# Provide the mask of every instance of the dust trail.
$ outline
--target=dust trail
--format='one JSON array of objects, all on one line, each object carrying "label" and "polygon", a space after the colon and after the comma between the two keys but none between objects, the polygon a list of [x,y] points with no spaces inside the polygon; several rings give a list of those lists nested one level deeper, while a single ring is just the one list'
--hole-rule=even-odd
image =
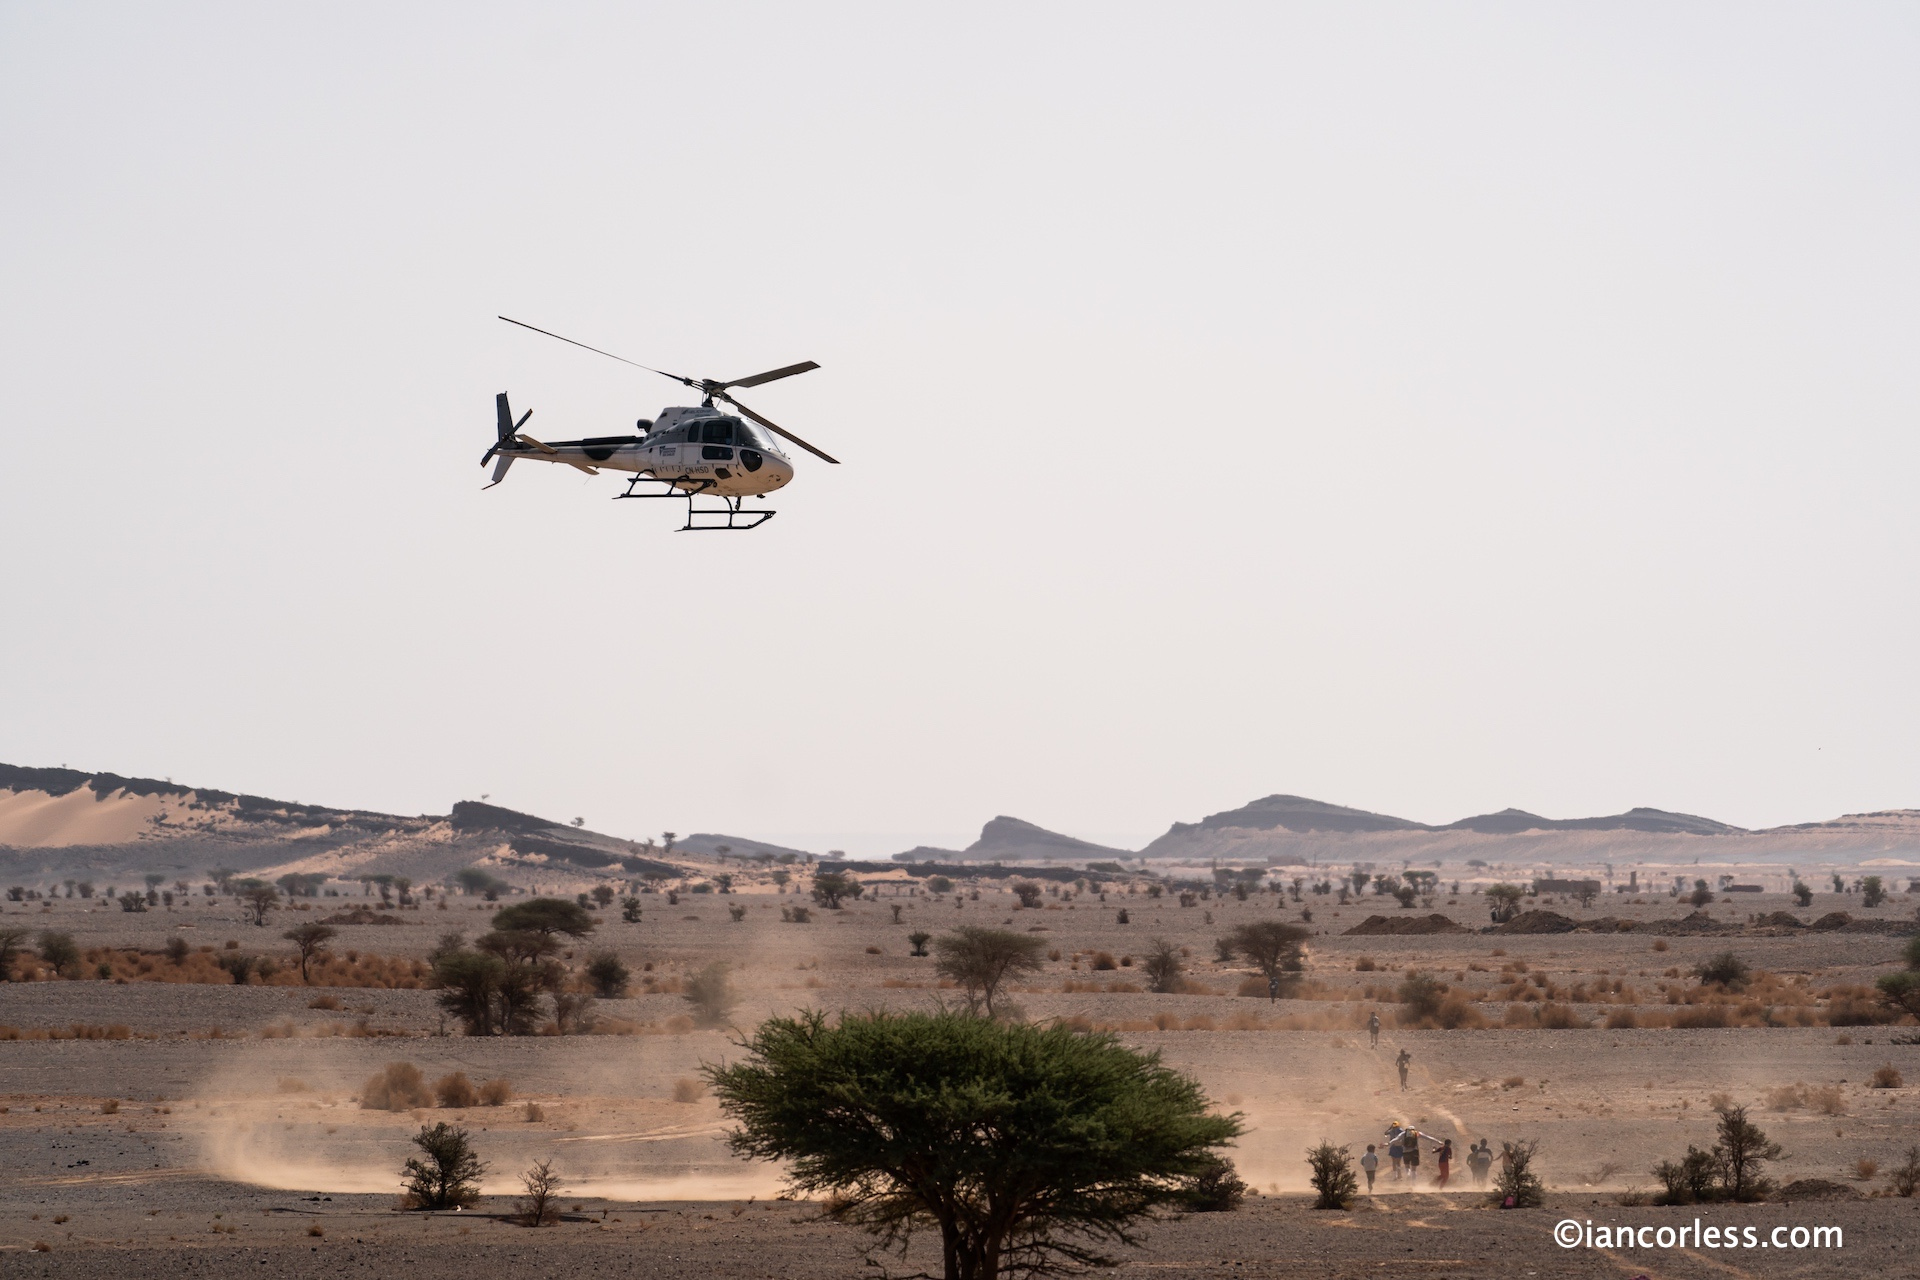
[{"label": "dust trail", "polygon": [[727,1132],[726,1126],[713,1125],[696,1129],[682,1128],[622,1133],[571,1136],[554,1139],[556,1143],[606,1142],[630,1141],[635,1142],[653,1142],[719,1135]]}]

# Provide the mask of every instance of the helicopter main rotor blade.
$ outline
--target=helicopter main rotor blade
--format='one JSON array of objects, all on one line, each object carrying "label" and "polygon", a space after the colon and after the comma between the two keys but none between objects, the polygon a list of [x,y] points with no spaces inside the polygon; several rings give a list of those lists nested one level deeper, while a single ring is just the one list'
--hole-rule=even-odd
[{"label": "helicopter main rotor blade", "polygon": [[839,460],[833,457],[740,403],[723,392],[715,392],[716,398],[723,400],[737,409],[746,417],[831,464],[839,465]]},{"label": "helicopter main rotor blade", "polygon": [[497,317],[507,322],[616,360],[671,379],[693,388],[699,389],[701,384],[692,379],[646,366],[617,355],[513,319],[502,315]]},{"label": "helicopter main rotor blade", "polygon": [[715,389],[722,390],[737,387],[753,387],[816,369],[820,367],[816,362],[805,361],[800,363],[724,383],[717,384]]}]

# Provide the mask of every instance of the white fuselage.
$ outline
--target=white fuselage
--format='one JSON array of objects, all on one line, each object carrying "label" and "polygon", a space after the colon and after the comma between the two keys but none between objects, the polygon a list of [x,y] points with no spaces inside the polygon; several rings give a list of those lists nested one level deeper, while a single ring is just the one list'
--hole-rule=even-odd
[{"label": "white fuselage", "polygon": [[522,460],[537,460],[570,465],[590,473],[605,468],[647,474],[689,491],[730,497],[766,494],[785,486],[795,475],[791,460],[775,445],[770,434],[740,419],[713,409],[676,407],[665,409],[644,436],[603,437],[550,443],[545,449],[514,440],[500,450]]}]

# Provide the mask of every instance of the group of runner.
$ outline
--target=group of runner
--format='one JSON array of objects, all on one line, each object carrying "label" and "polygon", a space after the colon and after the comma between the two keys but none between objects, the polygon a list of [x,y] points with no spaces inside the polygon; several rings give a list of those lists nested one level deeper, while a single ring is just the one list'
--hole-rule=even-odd
[{"label": "group of runner", "polygon": [[[1449,1182],[1456,1153],[1452,1139],[1438,1139],[1396,1121],[1389,1124],[1385,1134],[1385,1146],[1393,1182],[1405,1181],[1410,1188],[1417,1183],[1422,1162],[1422,1144],[1426,1143],[1434,1157],[1433,1191],[1445,1189]],[[1467,1167],[1476,1188],[1484,1187],[1494,1158],[1488,1139],[1481,1139],[1470,1146],[1466,1158]],[[1369,1193],[1373,1192],[1380,1167],[1379,1144],[1369,1144],[1360,1162]]]},{"label": "group of runner", "polygon": [[[1396,1122],[1390,1122],[1385,1134],[1385,1146],[1393,1182],[1405,1181],[1409,1188],[1417,1182],[1422,1161],[1422,1143],[1427,1143],[1434,1157],[1435,1170],[1431,1190],[1447,1188],[1456,1152],[1451,1139],[1438,1139]],[[1470,1145],[1466,1158],[1467,1167],[1476,1188],[1484,1188],[1495,1157],[1486,1138]],[[1379,1144],[1368,1144],[1360,1162],[1369,1194],[1373,1191],[1380,1166]],[[1408,1091],[1412,1054],[1402,1047],[1395,1060],[1401,1091]],[[1382,1023],[1377,1012],[1371,1012],[1367,1024],[1371,1048],[1378,1048]]]}]

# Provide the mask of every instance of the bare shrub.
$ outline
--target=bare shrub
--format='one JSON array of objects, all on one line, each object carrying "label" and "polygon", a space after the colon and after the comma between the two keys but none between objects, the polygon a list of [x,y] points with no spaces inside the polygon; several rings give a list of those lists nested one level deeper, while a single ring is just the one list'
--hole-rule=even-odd
[{"label": "bare shrub", "polygon": [[1216,1154],[1208,1153],[1202,1158],[1203,1168],[1190,1179],[1182,1207],[1191,1212],[1230,1212],[1240,1207],[1248,1189],[1230,1161]]},{"label": "bare shrub", "polygon": [[1157,993],[1172,993],[1180,990],[1183,966],[1179,951],[1166,939],[1156,938],[1152,940],[1150,952],[1143,963],[1152,990]]},{"label": "bare shrub", "polygon": [[394,1062],[370,1078],[363,1087],[360,1104],[363,1109],[403,1111],[432,1105],[434,1100],[418,1067],[406,1062]]},{"label": "bare shrub", "polygon": [[517,1203],[520,1220],[525,1226],[536,1227],[550,1225],[558,1220],[558,1211],[553,1202],[562,1186],[559,1177],[552,1169],[550,1159],[537,1162],[519,1176],[526,1193]]},{"label": "bare shrub", "polygon": [[1725,1028],[1730,1024],[1726,1008],[1721,1005],[1694,1005],[1685,1007],[1673,1013],[1671,1025],[1677,1029],[1706,1029]]},{"label": "bare shrub", "polygon": [[1655,952],[1665,952],[1669,950],[1669,944],[1665,938],[1658,938],[1652,944],[1651,949]]},{"label": "bare shrub", "polygon": [[1377,967],[1376,961],[1371,956],[1361,956],[1356,959],[1353,967],[1355,972],[1371,972],[1376,971]]},{"label": "bare shrub", "polygon": [[725,1024],[741,999],[732,986],[729,966],[725,962],[714,961],[687,980],[684,997],[693,1007],[695,1025],[703,1027],[717,1027]]},{"label": "bare shrub", "polygon": [[1543,1202],[1545,1186],[1531,1168],[1531,1161],[1537,1148],[1537,1142],[1529,1140],[1521,1142],[1504,1142],[1499,1172],[1495,1178],[1493,1195],[1496,1202],[1502,1205],[1516,1208],[1537,1206]]},{"label": "bare shrub", "polygon": [[119,1100],[110,1098],[103,1102],[100,1108],[100,1113],[104,1115],[112,1115],[117,1114],[120,1108]]},{"label": "bare shrub", "polygon": [[1766,1107],[1770,1110],[1778,1112],[1788,1112],[1804,1108],[1808,1103],[1807,1091],[1803,1084],[1780,1086],[1766,1091],[1764,1098]]},{"label": "bare shrub", "polygon": [[1901,1072],[1889,1063],[1875,1069],[1870,1081],[1870,1087],[1877,1089],[1897,1089],[1903,1087],[1903,1078]]},{"label": "bare shrub", "polygon": [[477,1092],[464,1072],[457,1071],[439,1078],[433,1085],[433,1091],[441,1107],[448,1108],[466,1108],[474,1106],[477,1100]]},{"label": "bare shrub", "polygon": [[1879,1173],[1879,1167],[1877,1161],[1871,1158],[1862,1158],[1856,1161],[1853,1176],[1857,1181],[1870,1181]]},{"label": "bare shrub", "polygon": [[535,1102],[527,1101],[524,1107],[524,1120],[530,1123],[545,1121],[545,1113],[543,1108]]},{"label": "bare shrub", "polygon": [[318,996],[308,1002],[307,1007],[311,1009],[333,1011],[337,1011],[343,1008],[342,1002],[336,997],[330,994]]},{"label": "bare shrub", "polygon": [[1117,969],[1118,965],[1113,955],[1104,951],[1099,951],[1094,954],[1090,964],[1091,969],[1098,971],[1111,971]]},{"label": "bare shrub", "polygon": [[1695,967],[1694,973],[1703,983],[1720,985],[1732,989],[1743,987],[1750,976],[1750,967],[1730,950],[1721,953]]},{"label": "bare shrub", "polygon": [[598,1022],[598,1017],[594,1010],[596,997],[590,993],[557,991],[553,995],[554,1017],[550,1028],[553,1033],[564,1036],[591,1034]]},{"label": "bare shrub", "polygon": [[1544,1029],[1585,1029],[1591,1025],[1570,1006],[1558,1003],[1546,1003],[1540,1009],[1538,1015],[1538,1025]]},{"label": "bare shrub", "polygon": [[512,1090],[510,1081],[502,1077],[482,1082],[478,1090],[480,1104],[486,1106],[502,1106],[512,1099]]},{"label": "bare shrub", "polygon": [[1912,1146],[1908,1151],[1902,1164],[1894,1169],[1890,1175],[1890,1183],[1895,1193],[1901,1197],[1912,1198],[1920,1188],[1920,1146]]},{"label": "bare shrub", "polygon": [[1836,1085],[1826,1085],[1809,1090],[1807,1094],[1807,1104],[1824,1115],[1840,1115],[1845,1113],[1845,1104],[1843,1092]]},{"label": "bare shrub", "polygon": [[1610,1030],[1633,1029],[1639,1025],[1638,1015],[1632,1007],[1621,1007],[1609,1011],[1604,1021],[1605,1028]]},{"label": "bare shrub", "polygon": [[698,1081],[690,1077],[682,1077],[674,1081],[672,1095],[675,1103],[690,1104],[699,1101],[705,1092],[704,1086]]}]

